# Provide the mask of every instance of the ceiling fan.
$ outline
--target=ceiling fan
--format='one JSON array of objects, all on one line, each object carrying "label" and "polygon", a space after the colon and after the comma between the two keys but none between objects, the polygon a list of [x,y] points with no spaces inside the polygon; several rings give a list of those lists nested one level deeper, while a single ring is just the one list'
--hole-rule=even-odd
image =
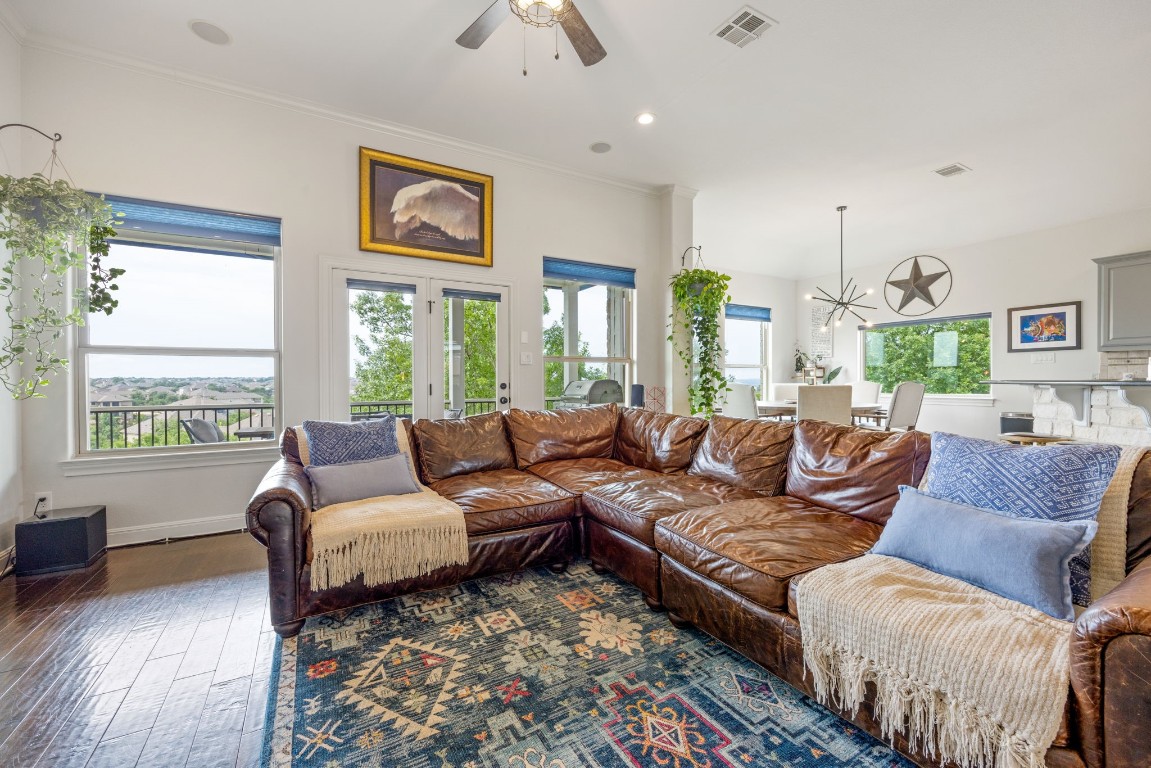
[{"label": "ceiling fan", "polygon": [[510,14],[515,14],[526,26],[553,27],[558,24],[562,28],[580,59],[585,66],[592,66],[606,57],[606,51],[588,26],[582,15],[571,0],[495,0],[490,7],[473,22],[456,40],[459,45],[472,49],[478,49]]}]

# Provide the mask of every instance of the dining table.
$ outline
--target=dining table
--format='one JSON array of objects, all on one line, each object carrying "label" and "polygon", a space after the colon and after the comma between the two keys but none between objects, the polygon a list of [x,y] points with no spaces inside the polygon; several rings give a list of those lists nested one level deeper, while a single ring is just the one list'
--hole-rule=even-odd
[{"label": "dining table", "polygon": [[[797,400],[780,400],[778,401],[757,401],[757,407],[760,418],[782,420],[788,418],[795,419],[798,404]],[[871,422],[878,424],[887,416],[886,408],[881,403],[852,403],[851,412],[853,423]]]}]

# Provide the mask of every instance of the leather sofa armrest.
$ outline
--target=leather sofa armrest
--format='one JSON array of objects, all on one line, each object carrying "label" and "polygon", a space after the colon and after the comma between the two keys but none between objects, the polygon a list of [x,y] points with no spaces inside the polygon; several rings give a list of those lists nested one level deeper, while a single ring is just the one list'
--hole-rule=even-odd
[{"label": "leather sofa armrest", "polygon": [[250,533],[265,546],[269,546],[269,533],[264,521],[261,520],[261,511],[271,502],[278,501],[285,502],[302,517],[310,518],[310,512],[312,504],[311,484],[302,465],[281,458],[267,472],[257,488],[247,507],[247,520]]},{"label": "leather sofa armrest", "polygon": [[311,521],[311,485],[302,465],[282,459],[271,467],[259,485],[247,508],[247,518],[250,534],[268,548],[268,568],[271,622],[281,635],[295,634],[302,623],[298,616],[300,576],[307,561]]},{"label": "leather sofa armrest", "polygon": [[1138,565],[1117,587],[1091,605],[1077,620],[1071,642],[1071,684],[1077,712],[1081,749],[1085,762],[1092,768],[1120,768],[1144,766],[1151,751],[1151,686],[1151,557]]}]

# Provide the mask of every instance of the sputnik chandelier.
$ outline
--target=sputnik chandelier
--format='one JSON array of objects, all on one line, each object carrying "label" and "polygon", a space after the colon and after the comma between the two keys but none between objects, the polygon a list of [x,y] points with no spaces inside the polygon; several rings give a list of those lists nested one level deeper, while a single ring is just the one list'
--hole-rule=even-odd
[{"label": "sputnik chandelier", "polygon": [[873,289],[863,289],[854,283],[854,278],[844,281],[843,243],[843,216],[846,206],[838,206],[837,210],[840,216],[840,288],[837,296],[817,286],[817,290],[822,296],[805,295],[805,299],[823,302],[830,305],[830,311],[824,323],[823,330],[827,332],[829,324],[834,320],[835,326],[840,326],[845,315],[849,312],[859,319],[863,323],[868,326],[873,325],[858,313],[856,309],[876,309],[876,307],[859,303],[862,298],[873,293]]}]

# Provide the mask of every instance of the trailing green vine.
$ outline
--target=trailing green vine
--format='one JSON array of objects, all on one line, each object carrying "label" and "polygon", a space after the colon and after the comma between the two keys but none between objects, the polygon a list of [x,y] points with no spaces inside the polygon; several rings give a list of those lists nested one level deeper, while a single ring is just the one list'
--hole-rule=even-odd
[{"label": "trailing green vine", "polygon": [[[68,326],[81,325],[87,310],[109,313],[118,305],[111,293],[118,289],[113,281],[125,272],[121,269],[103,267],[100,260],[108,255],[107,239],[114,235],[112,209],[103,199],[86,193],[64,180],[51,180],[40,174],[19,178],[0,174],[0,240],[9,251],[0,271],[0,296],[11,330],[0,342],[0,383],[17,399],[45,396],[38,389],[49,384],[49,377],[67,368],[68,363],[58,348]],[[88,283],[69,289],[69,273],[86,266],[86,251],[93,254]]]},{"label": "trailing green vine", "polygon": [[673,310],[669,320],[671,331],[668,340],[684,365],[691,382],[689,389],[692,413],[704,415],[709,418],[714,414],[719,394],[729,390],[722,366],[724,352],[720,337],[720,324],[726,302],[730,302],[728,291],[730,276],[711,270],[700,268],[682,271],[674,276],[670,284],[673,302]]}]

